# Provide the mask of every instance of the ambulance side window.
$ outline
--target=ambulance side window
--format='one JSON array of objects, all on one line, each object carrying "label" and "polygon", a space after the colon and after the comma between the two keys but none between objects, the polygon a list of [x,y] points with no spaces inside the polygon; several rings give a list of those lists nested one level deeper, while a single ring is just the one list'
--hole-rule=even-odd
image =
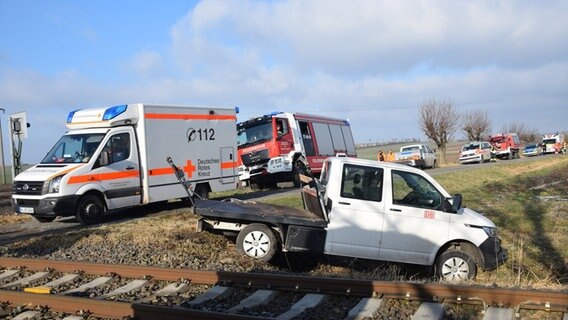
[{"label": "ambulance side window", "polygon": [[100,157],[99,161],[102,165],[109,164],[121,161],[130,158],[130,137],[129,133],[122,133],[113,136],[108,140],[104,147]]}]

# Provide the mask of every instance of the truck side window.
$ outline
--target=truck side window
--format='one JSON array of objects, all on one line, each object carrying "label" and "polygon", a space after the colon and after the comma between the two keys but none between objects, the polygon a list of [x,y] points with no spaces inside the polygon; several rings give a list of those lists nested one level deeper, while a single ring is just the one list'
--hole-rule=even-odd
[{"label": "truck side window", "polygon": [[109,157],[109,163],[113,163],[127,159],[130,155],[130,137],[129,133],[122,133],[113,136],[108,140],[103,149],[103,153],[106,152]]},{"label": "truck side window", "polygon": [[392,190],[393,204],[430,209],[440,209],[444,198],[436,188],[427,180],[423,177],[417,174],[401,171],[392,170]]},{"label": "truck side window", "polygon": [[341,184],[341,196],[347,198],[380,202],[382,199],[383,169],[379,168],[345,164]]},{"label": "truck side window", "polygon": [[288,125],[287,121],[283,119],[278,119],[276,120],[277,136],[280,137],[287,134],[289,132]]}]

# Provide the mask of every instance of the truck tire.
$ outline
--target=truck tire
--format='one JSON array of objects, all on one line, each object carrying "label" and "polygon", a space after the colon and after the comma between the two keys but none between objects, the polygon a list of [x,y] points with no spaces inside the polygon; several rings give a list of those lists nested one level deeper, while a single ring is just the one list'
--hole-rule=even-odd
[{"label": "truck tire", "polygon": [[297,161],[294,166],[293,168],[292,175],[292,180],[294,187],[299,187],[301,184],[300,176],[301,174],[305,175],[307,174],[307,170],[305,166],[301,161]]},{"label": "truck tire", "polygon": [[101,220],[104,213],[105,209],[104,205],[102,201],[98,196],[91,194],[87,194],[82,197],[79,201],[77,207],[75,216],[78,222],[84,225],[89,225],[97,223]]},{"label": "truck tire", "polygon": [[449,249],[439,256],[436,262],[436,273],[439,278],[447,282],[452,282],[456,283],[474,279],[476,275],[476,271],[477,267],[475,262],[469,254],[461,250]]},{"label": "truck tire", "polygon": [[238,251],[250,257],[267,262],[273,258],[277,250],[277,239],[272,230],[264,224],[251,224],[240,231],[237,237],[236,244]]},{"label": "truck tire", "polygon": [[34,216],[34,219],[41,223],[46,223],[51,222],[57,217],[40,217]]}]

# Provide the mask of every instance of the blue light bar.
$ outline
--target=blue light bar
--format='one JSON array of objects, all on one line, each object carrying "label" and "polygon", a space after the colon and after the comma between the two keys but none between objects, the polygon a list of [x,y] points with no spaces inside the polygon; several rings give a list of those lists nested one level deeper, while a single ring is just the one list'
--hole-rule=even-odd
[{"label": "blue light bar", "polygon": [[121,114],[126,111],[127,107],[127,105],[117,105],[119,106],[114,106],[107,109],[106,109],[104,114],[102,120],[110,120]]},{"label": "blue light bar", "polygon": [[283,112],[277,111],[273,111],[273,112],[263,115],[265,116],[269,116],[271,117],[281,113]]},{"label": "blue light bar", "polygon": [[235,107],[235,111],[237,115],[238,113],[239,115],[240,111],[239,107]]},{"label": "blue light bar", "polygon": [[67,123],[71,123],[74,115],[77,111],[82,110],[80,109],[76,109],[78,110],[71,111],[68,115],[67,119]]}]

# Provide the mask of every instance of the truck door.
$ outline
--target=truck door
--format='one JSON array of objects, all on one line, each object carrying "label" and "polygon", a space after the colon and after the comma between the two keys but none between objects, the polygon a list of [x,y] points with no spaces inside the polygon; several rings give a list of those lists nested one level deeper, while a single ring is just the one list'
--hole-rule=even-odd
[{"label": "truck door", "polygon": [[424,177],[416,173],[395,170],[391,170],[389,182],[392,187],[392,192],[388,194],[384,224],[384,229],[379,258],[384,260],[427,265],[431,263],[430,259],[440,246],[446,242],[449,232],[450,214],[440,210],[445,197]]},{"label": "truck door", "polygon": [[382,234],[384,214],[383,187],[383,169],[366,166],[345,164],[342,170],[339,198],[333,201],[333,206],[329,215],[330,219],[327,231],[325,251],[330,254],[375,259],[379,258],[379,248]]},{"label": "truck door", "polygon": [[129,127],[124,130],[113,132],[106,141],[93,171],[93,174],[99,177],[100,184],[106,197],[109,209],[121,208],[136,205],[141,203],[141,185],[139,159],[136,139],[132,128]]}]

